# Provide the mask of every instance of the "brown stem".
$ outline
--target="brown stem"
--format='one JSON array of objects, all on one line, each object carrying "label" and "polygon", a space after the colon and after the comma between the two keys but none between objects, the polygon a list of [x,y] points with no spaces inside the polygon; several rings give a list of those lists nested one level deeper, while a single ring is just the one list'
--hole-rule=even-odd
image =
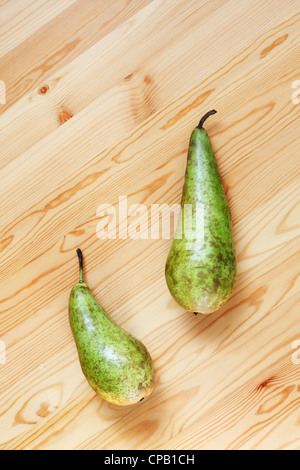
[{"label": "brown stem", "polygon": [[214,109],[210,111],[205,114],[201,119],[198,126],[196,127],[199,129],[203,129],[203,125],[204,123],[207,119],[209,117],[212,115],[216,114],[218,112]]}]

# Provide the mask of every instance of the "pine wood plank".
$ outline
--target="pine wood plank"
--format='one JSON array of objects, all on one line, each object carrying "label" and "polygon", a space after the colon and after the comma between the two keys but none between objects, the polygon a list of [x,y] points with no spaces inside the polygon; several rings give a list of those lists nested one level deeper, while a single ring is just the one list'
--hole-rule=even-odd
[{"label": "pine wood plank", "polygon": [[6,54],[16,47],[63,11],[75,3],[75,0],[51,0],[50,2],[45,0],[3,0],[0,5],[0,57]]},{"label": "pine wood plank", "polygon": [[148,4],[151,0],[140,0],[136,1],[120,0],[109,2],[105,0],[77,0],[54,17],[44,25],[38,23],[39,28],[36,32],[32,31],[29,37],[0,58],[1,79],[6,83],[8,96],[7,104],[0,107],[0,114],[33,89],[41,87],[52,75],[58,72],[61,68],[69,63],[137,12]]},{"label": "pine wood plank", "polygon": [[[298,432],[299,418],[298,410],[300,401],[299,388],[299,365],[293,364],[290,356],[284,357],[269,370],[264,371],[257,379],[261,379],[262,383],[257,387],[257,383],[252,380],[231,396],[219,403],[205,414],[196,425],[179,434],[173,439],[163,444],[162,449],[200,449],[213,450],[217,449],[236,450],[298,450],[300,445]],[[282,438],[284,434],[284,445]],[[270,379],[265,380],[269,375]]]},{"label": "pine wood plank", "polygon": [[[129,257],[125,259],[117,285],[114,281],[114,263],[105,266],[112,273],[103,277],[95,291],[107,307],[105,300],[111,292],[116,293],[125,282],[126,289],[136,291],[138,283],[143,286],[139,306],[132,310],[126,298],[117,299],[117,294],[112,305],[115,319],[145,341],[156,361],[158,382],[155,393],[166,393],[166,387],[176,384],[181,376],[197,366],[203,369],[211,357],[215,357],[215,366],[222,371],[222,361],[217,358],[223,355],[234,341],[240,341],[255,328],[255,333],[249,335],[248,341],[253,343],[254,337],[257,351],[266,344],[256,339],[257,330],[265,331],[264,322],[271,317],[276,330],[276,320],[273,316],[273,311],[295,295],[299,290],[299,252],[297,239],[293,244],[289,243],[266,261],[263,274],[260,266],[239,277],[234,296],[218,315],[198,320],[173,305],[163,287],[163,275],[157,281],[154,274],[146,276],[144,268],[139,267],[135,284],[130,280],[131,264],[138,265]],[[13,422],[20,409],[20,401],[25,411],[23,421],[24,432],[28,426],[29,416],[39,425],[31,425],[35,432],[27,431],[9,445],[40,445],[46,438],[45,447],[59,442],[63,445],[74,445],[73,439],[79,443],[83,436],[91,437],[91,431],[95,426],[101,434],[108,426],[119,420],[121,415],[128,416],[128,411],[108,405],[94,395],[82,377],[68,324],[66,312],[67,308],[65,296],[63,294],[46,308],[38,313],[38,318],[29,318],[11,337],[19,339],[11,352],[11,361],[18,361],[18,355],[27,349],[27,339],[29,333],[31,348],[26,354],[25,370],[20,372],[20,377],[15,375],[15,368],[6,371],[6,390],[2,390],[3,403],[1,408],[2,422]],[[50,388],[50,417],[52,425],[36,415],[35,395],[42,396],[43,390]],[[226,393],[236,387],[236,382],[231,383],[232,376],[228,373],[227,382],[219,381],[219,375],[212,372],[213,385],[209,379],[206,386],[219,387]],[[83,408],[88,415],[89,425],[78,435],[73,413]],[[217,392],[203,394],[199,410],[203,411],[220,397]],[[54,390],[52,373],[64,392],[57,410],[53,408],[56,398],[52,396]],[[238,367],[244,381],[244,372],[249,370],[249,364],[243,364],[237,352],[230,368]],[[290,330],[292,340],[283,345],[283,350],[290,354],[292,341],[299,335],[299,327]],[[145,410],[144,405],[129,412],[141,420]],[[14,402],[19,390],[23,390],[26,397]],[[151,316],[152,332],[144,319]],[[20,433],[22,429],[11,427],[13,434]],[[192,374],[194,380],[200,380],[201,373]],[[247,344],[242,347],[246,355],[250,348]],[[54,317],[49,317],[49,311],[58,312]],[[145,259],[153,253],[146,250]],[[149,289],[149,279],[155,288]],[[152,398],[144,404],[151,406]],[[57,437],[52,440],[53,428]],[[98,441],[95,447],[103,447]],[[44,368],[40,369],[40,363],[44,363]],[[36,340],[40,346],[35,349]],[[161,311],[166,311],[162,319]],[[12,385],[16,393],[11,393]],[[80,414],[77,423],[82,421]],[[163,259],[159,253],[156,258]],[[35,331],[30,329],[34,323]],[[57,372],[57,363],[61,366]],[[72,376],[72,381],[65,379]]]},{"label": "pine wood plank", "polygon": [[[144,109],[142,103],[139,107],[141,115],[137,118],[128,106],[133,96],[121,87],[108,93],[98,102],[87,108],[85,116],[76,117],[64,128],[60,127],[54,136],[50,136],[36,147],[23,154],[17,161],[0,171],[1,180],[8,183],[2,185],[3,203],[0,218],[5,225],[3,240],[3,246],[11,240],[8,250],[12,248],[16,238],[12,238],[17,227],[28,226],[48,217],[48,212],[55,214],[66,207],[65,198],[71,201],[80,196],[80,203],[94,208],[88,213],[76,210],[72,219],[72,226],[68,225],[68,230],[72,230],[82,222],[74,217],[95,217],[95,209],[86,198],[97,199],[93,187],[99,193],[105,194],[105,186],[109,188],[110,193],[102,196],[107,201],[111,196],[111,185],[108,179],[108,174],[118,178],[117,188],[125,195],[128,191],[128,176],[134,170],[138,180],[170,159],[171,154],[178,155],[178,149],[186,149],[192,122],[197,122],[198,116],[205,111],[205,103],[191,110],[191,117],[185,115],[177,122],[172,133],[164,128],[167,123],[183,109],[187,101],[192,104],[195,94],[201,93],[201,87],[184,96],[173,105],[162,112],[157,112],[144,123],[143,118]],[[221,172],[225,173],[263,145],[267,147],[269,138],[275,137],[283,125],[287,141],[294,138],[295,130],[291,129],[289,134],[286,126],[293,122],[298,115],[294,105],[290,102],[290,89],[289,84],[295,74],[293,67],[290,76],[278,81],[272,90],[278,98],[275,103],[270,104],[271,94],[266,89],[266,69],[262,74],[260,80],[254,78],[259,96],[252,101],[252,113],[246,111],[248,104],[242,105],[246,90],[233,88],[227,96],[227,80],[223,79],[225,90],[214,95],[218,106],[222,111],[220,118],[225,120],[224,124],[213,124],[210,131],[212,136]],[[23,185],[23,194],[29,194],[20,202],[13,187]],[[239,96],[234,108],[226,108],[228,101],[234,100],[235,96]],[[184,175],[185,157],[181,159],[181,175]],[[277,151],[278,143],[274,139],[272,148],[267,151]],[[111,121],[119,130],[115,133],[111,132]],[[285,68],[290,60],[288,55],[281,65]],[[60,222],[60,235],[64,234],[65,226]],[[122,177],[121,168],[127,175],[126,181]],[[134,152],[141,152],[143,156],[134,157]],[[113,172],[113,167],[119,166],[120,172]],[[41,186],[45,200],[41,200]],[[101,128],[101,142],[99,142],[99,129]],[[149,146],[145,149],[145,136]],[[72,207],[68,201],[68,214]],[[110,144],[111,148],[109,154],[106,147]],[[102,115],[97,112],[101,105]],[[38,244],[31,247],[37,251]],[[89,191],[81,192],[89,186]],[[5,262],[5,252],[1,260]],[[137,120],[142,122],[137,127]],[[27,177],[24,182],[24,171]],[[81,176],[73,178],[77,173]],[[120,145],[114,147],[121,140]],[[70,167],[72,171],[70,181]],[[252,85],[249,79],[248,86]],[[13,226],[8,222],[13,221]],[[53,216],[51,222],[53,228]]]},{"label": "pine wood plank", "polygon": [[[204,37],[229,15],[235,27],[246,28],[249,17],[249,5],[247,0],[235,0],[239,8],[233,8],[232,3],[216,0],[212,0],[203,4],[192,1],[187,9],[185,0],[169,1],[155,0],[64,67],[33,91],[24,95],[17,103],[11,106],[0,116],[0,125],[3,131],[0,142],[3,157],[2,165],[7,163],[61,125],[59,116],[63,109],[73,117],[113,85],[132,74],[154,55],[158,53],[179,37],[189,35],[189,43],[178,48],[181,63],[182,51],[193,50],[193,58],[189,55],[185,56],[188,60],[179,67],[175,54],[172,72],[174,67],[182,73],[181,83],[185,82],[186,78],[185,68],[188,67],[195,83],[199,84],[199,75],[201,85],[211,79],[211,75],[217,63],[220,76],[226,63],[224,56],[231,67],[231,59],[241,60],[239,54],[244,50],[247,57],[249,48],[257,38],[257,29],[252,29],[242,42],[233,42],[231,33],[224,37],[223,31],[214,32],[214,39],[204,49],[198,27],[202,29]],[[292,36],[297,35],[297,28],[294,2],[279,13],[275,8],[276,14],[269,15],[270,5],[260,2],[254,13],[255,21],[261,21],[260,28],[262,34],[258,37],[263,44],[261,48],[262,53],[272,42],[276,25],[281,37],[284,26],[290,24]],[[142,78],[141,88],[146,88],[142,95],[144,112],[150,113],[156,110],[156,82],[151,72]],[[165,79],[168,88],[177,94],[178,90],[174,76],[171,72]],[[135,115],[139,108],[138,95],[132,97],[132,111]],[[189,90],[183,84],[180,89],[181,96]],[[166,50],[166,56],[161,66],[171,59]],[[289,41],[277,47],[284,50]],[[49,90],[41,94],[42,89]]]}]

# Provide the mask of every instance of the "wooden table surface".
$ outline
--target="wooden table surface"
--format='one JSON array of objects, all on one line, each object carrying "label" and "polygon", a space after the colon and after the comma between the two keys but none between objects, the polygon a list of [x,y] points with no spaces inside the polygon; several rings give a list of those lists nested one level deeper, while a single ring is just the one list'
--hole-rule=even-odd
[{"label": "wooden table surface", "polygon": [[[3,351],[0,367],[0,448],[6,449],[300,449],[300,346],[295,342],[300,340],[299,225],[299,150],[300,95],[295,88],[299,79],[299,1],[221,0],[50,0],[8,0],[0,2],[0,79],[6,86],[6,104],[0,104],[0,265],[0,338]],[[119,196],[128,196],[128,204],[171,204],[180,202],[189,136],[200,117],[212,107],[219,113],[206,122],[232,212],[238,267],[237,281],[232,299],[214,315],[194,317],[174,303],[165,284],[164,265],[172,240],[100,240],[96,234],[98,205],[106,203],[118,207]],[[151,398],[133,407],[111,406],[96,395],[83,378],[68,321],[68,296],[79,275],[75,250],[80,246],[84,250],[87,281],[97,298],[115,320],[146,344],[155,362],[156,388]]]}]

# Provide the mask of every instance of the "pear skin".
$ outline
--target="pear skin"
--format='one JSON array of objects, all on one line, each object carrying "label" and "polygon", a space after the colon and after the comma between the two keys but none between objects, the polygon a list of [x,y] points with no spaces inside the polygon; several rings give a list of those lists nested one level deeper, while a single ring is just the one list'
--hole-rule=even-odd
[{"label": "pear skin", "polygon": [[145,346],[138,340],[118,325],[99,304],[83,279],[82,255],[81,250],[77,250],[80,266],[80,281],[73,288],[70,295],[69,308],[69,318],[71,327],[76,344],[82,370],[87,380],[96,393],[109,402],[121,406],[130,405],[141,401],[152,393],[154,382],[154,369],[151,357]]},{"label": "pear skin", "polygon": [[[231,216],[227,200],[209,138],[207,133],[203,126],[205,120],[217,111],[212,110],[203,117],[198,125],[193,131],[190,139],[186,172],[181,204],[181,210],[178,228],[166,262],[166,280],[170,293],[178,304],[186,310],[196,313],[209,314],[219,309],[230,298],[236,278],[236,260],[233,240]],[[201,237],[195,236],[197,224],[195,207],[202,208]],[[192,227],[194,231],[187,238],[185,224]],[[188,205],[193,208],[192,212],[187,210]],[[198,238],[202,241],[198,243]]]}]

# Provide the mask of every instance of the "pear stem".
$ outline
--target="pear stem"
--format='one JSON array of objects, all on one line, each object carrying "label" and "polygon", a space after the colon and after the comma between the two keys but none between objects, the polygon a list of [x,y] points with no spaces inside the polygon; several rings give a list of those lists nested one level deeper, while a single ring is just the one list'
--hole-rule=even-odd
[{"label": "pear stem", "polygon": [[205,114],[201,119],[198,126],[196,127],[199,129],[203,129],[203,125],[204,123],[207,119],[209,117],[212,115],[216,114],[218,112],[214,109],[210,111]]},{"label": "pear stem", "polygon": [[83,277],[83,255],[81,249],[77,249],[76,253],[77,253],[79,261],[79,271],[80,275],[79,278],[80,278],[79,282],[82,283],[84,282]]}]

